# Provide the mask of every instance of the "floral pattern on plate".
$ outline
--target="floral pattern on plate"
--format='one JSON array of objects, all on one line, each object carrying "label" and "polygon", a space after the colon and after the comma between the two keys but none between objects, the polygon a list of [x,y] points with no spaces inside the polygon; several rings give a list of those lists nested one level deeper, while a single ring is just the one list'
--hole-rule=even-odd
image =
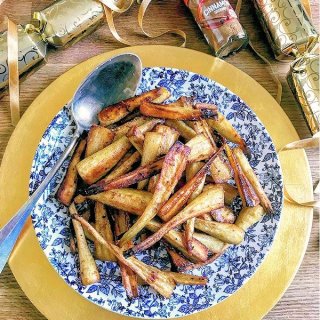
[{"label": "floral pattern on plate", "polygon": [[[132,317],[157,319],[180,317],[203,310],[220,302],[238,290],[253,274],[259,266],[272,244],[279,221],[283,200],[283,185],[281,171],[274,145],[264,126],[250,108],[237,96],[221,85],[207,78],[191,72],[169,68],[144,68],[142,81],[136,94],[161,86],[168,88],[172,94],[170,101],[176,100],[182,95],[194,96],[197,102],[213,102],[240,133],[247,143],[253,155],[250,161],[275,209],[274,214],[265,216],[262,220],[248,230],[242,243],[237,246],[231,246],[217,261],[192,272],[197,275],[208,276],[208,286],[177,286],[171,298],[165,299],[157,294],[152,288],[145,286],[139,288],[140,294],[138,298],[133,300],[128,299],[122,285],[119,269],[115,263],[96,261],[101,275],[101,282],[93,285],[83,286],[80,281],[78,269],[78,257],[70,252],[69,244],[70,220],[67,209],[55,199],[55,194],[62,180],[68,165],[68,160],[57,174],[33,210],[32,219],[35,231],[41,246],[52,265],[66,283],[84,297],[108,310]],[[76,125],[71,120],[70,109],[67,104],[54,118],[43,135],[35,155],[31,172],[29,189],[31,195],[50,170],[70,141]],[[163,245],[159,245],[136,256],[144,262],[165,269],[170,269],[170,263]],[[239,201],[234,204],[234,208],[239,208]]]}]

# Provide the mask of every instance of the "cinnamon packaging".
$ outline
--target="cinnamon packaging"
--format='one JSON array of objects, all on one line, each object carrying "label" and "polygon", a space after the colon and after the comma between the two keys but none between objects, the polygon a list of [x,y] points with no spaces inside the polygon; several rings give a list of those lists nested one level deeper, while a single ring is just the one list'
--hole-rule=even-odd
[{"label": "cinnamon packaging", "polygon": [[245,31],[241,25],[235,12],[230,4],[227,0],[183,0],[192,13],[194,18],[205,37],[208,43],[214,51],[215,56],[220,57],[224,57],[235,51],[239,50],[245,46],[248,42],[248,37]]}]

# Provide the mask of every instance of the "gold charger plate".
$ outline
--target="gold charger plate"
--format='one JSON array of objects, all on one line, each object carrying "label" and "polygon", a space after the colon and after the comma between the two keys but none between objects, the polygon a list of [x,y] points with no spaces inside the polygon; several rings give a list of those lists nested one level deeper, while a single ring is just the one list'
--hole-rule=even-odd
[{"label": "gold charger plate", "polygon": [[[84,77],[97,65],[115,55],[126,52],[136,53],[141,57],[144,67],[161,66],[182,69],[201,74],[222,84],[243,99],[256,113],[270,134],[278,150],[282,146],[299,138],[293,126],[281,108],[267,91],[254,80],[240,70],[220,59],[192,50],[166,46],[142,46],[120,49],[94,57],[76,66],[58,78],[37,97],[25,113],[11,137],[4,156],[0,174],[0,201],[1,205],[0,226],[4,225],[27,199],[29,178],[32,161],[37,147],[43,133],[55,115],[72,97],[75,90]],[[306,249],[311,229],[313,210],[309,208],[302,208],[285,202],[281,215],[280,224],[272,247],[261,265],[249,281],[234,294],[220,303],[204,311],[182,318],[191,320],[213,319],[221,320],[230,319],[260,319],[276,304],[291,282],[299,267]],[[94,315],[102,319],[118,320],[128,318],[103,309],[85,299],[68,286],[49,263],[40,246],[31,223],[29,219],[11,256],[9,262],[12,271],[22,289],[34,305],[50,320],[89,319]],[[286,187],[299,200],[307,201],[312,199],[312,189],[311,176],[305,152],[300,150],[283,152],[280,159]]]}]

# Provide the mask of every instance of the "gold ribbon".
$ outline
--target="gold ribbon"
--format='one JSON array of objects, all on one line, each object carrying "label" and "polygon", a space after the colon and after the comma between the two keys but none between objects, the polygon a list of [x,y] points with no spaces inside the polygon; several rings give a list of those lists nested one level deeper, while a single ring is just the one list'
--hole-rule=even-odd
[{"label": "gold ribbon", "polygon": [[[133,4],[134,0],[125,1],[124,6],[117,6],[113,0],[99,0],[103,6],[108,26],[112,34],[116,40],[128,46],[135,45],[130,42],[122,38],[117,31],[114,22],[114,12],[120,14],[128,11]],[[179,36],[183,39],[183,43],[179,46],[185,47],[187,37],[184,31],[177,29],[168,30],[156,35],[152,35],[144,30],[143,24],[143,20],[148,7],[152,0],[142,0],[141,5],[139,1],[138,2],[140,5],[138,15],[138,24],[141,30],[145,36],[152,39],[160,37],[166,34],[174,34]]]},{"label": "gold ribbon", "polygon": [[11,121],[13,126],[16,126],[20,118],[19,92],[19,82],[18,59],[18,34],[17,25],[13,22],[6,16],[7,24],[7,34],[8,56],[9,83],[9,93],[10,103]]},{"label": "gold ribbon", "polygon": [[[270,75],[277,86],[277,93],[275,99],[278,103],[279,104],[281,104],[282,93],[283,89],[282,90],[282,85],[271,64],[269,60],[257,51],[250,40],[249,41],[249,45],[250,47],[256,55],[266,63],[269,67],[271,71]],[[238,0],[236,4],[235,12],[240,19],[240,12],[242,4],[242,0]]]},{"label": "gold ribbon", "polygon": [[[313,138],[309,138],[289,143],[281,148],[278,152],[279,153],[284,152],[290,150],[303,149],[307,150],[308,149],[320,149],[320,132],[319,132],[312,137]],[[295,200],[289,193],[285,185],[284,186],[284,193],[285,199],[289,202],[294,204],[297,205],[305,207],[313,207],[320,208],[320,202],[319,200],[315,200],[306,202],[300,202]],[[319,181],[318,183],[314,190],[314,193],[319,193]]]}]

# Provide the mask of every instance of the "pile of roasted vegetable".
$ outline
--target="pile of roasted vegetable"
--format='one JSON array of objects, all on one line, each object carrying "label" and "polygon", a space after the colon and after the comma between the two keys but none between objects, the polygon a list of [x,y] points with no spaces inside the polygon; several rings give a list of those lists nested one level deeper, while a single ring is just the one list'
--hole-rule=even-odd
[{"label": "pile of roasted vegetable", "polygon": [[[205,285],[207,278],[181,273],[215,261],[231,243],[236,245],[242,242],[247,229],[261,219],[264,213],[272,212],[271,204],[266,195],[248,161],[249,153],[245,142],[231,124],[214,105],[194,102],[192,98],[182,97],[172,103],[162,104],[171,95],[167,88],[158,88],[103,109],[98,116],[101,125],[92,126],[86,138],[81,140],[75,150],[65,177],[57,193],[58,200],[68,207],[72,219],[71,250],[79,253],[81,279],[84,286],[100,281],[95,261],[86,241],[94,241],[95,259],[118,262],[123,284],[129,297],[136,297],[138,293],[138,284],[144,281],[165,297],[169,298],[177,284]],[[159,270],[138,260],[132,253],[148,249],[160,240],[164,243],[176,272]],[[241,197],[242,209],[237,217],[230,207],[237,195]],[[232,149],[226,141],[238,145]],[[95,209],[93,214],[90,210],[90,204]]]}]

